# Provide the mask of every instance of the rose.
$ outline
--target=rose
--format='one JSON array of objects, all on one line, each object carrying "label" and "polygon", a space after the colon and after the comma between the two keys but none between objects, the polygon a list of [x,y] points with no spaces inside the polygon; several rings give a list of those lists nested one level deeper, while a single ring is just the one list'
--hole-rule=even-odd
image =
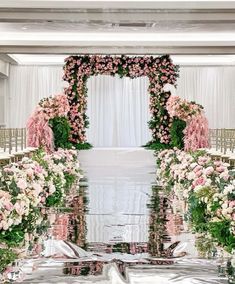
[{"label": "rose", "polygon": [[23,179],[22,178],[18,180],[16,184],[17,184],[17,187],[23,190],[27,188],[27,182]]},{"label": "rose", "polygon": [[204,172],[206,175],[210,175],[214,172],[214,168],[212,166],[208,166],[210,167],[205,168]]}]

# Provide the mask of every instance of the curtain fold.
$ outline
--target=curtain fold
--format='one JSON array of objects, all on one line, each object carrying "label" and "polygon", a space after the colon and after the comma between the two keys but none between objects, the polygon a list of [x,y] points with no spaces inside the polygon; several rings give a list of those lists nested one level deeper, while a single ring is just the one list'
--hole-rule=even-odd
[{"label": "curtain fold", "polygon": [[[148,79],[144,77],[134,79],[113,77],[109,76],[97,76],[88,79],[88,114],[90,117],[90,128],[88,131],[89,140],[96,146],[139,146],[150,140],[150,134],[148,130],[147,123],[149,119],[149,113],[148,109],[149,97],[147,93],[148,83]],[[231,66],[223,66],[193,67],[180,67],[180,76],[178,80],[177,95],[186,99],[196,101],[204,106],[209,122],[210,128],[235,128],[235,67]],[[39,101],[41,99],[61,92],[66,84],[62,79],[63,74],[63,70],[62,66],[11,66],[9,79],[7,79],[0,85],[2,100],[5,104],[5,122],[8,127],[24,127],[29,116]]]},{"label": "curtain fold", "polygon": [[180,76],[177,81],[177,95],[188,100],[194,101],[200,104],[204,107],[206,115],[209,121],[209,128],[235,128],[235,67],[231,66],[222,66],[214,67],[180,67]]},{"label": "curtain fold", "polygon": [[7,126],[12,127],[25,127],[28,118],[32,112],[39,101],[43,98],[57,94],[63,92],[63,87],[67,85],[62,79],[63,73],[63,69],[59,66],[11,66],[9,79],[5,81],[7,93],[5,94],[6,98],[6,109],[7,109],[5,118]]}]

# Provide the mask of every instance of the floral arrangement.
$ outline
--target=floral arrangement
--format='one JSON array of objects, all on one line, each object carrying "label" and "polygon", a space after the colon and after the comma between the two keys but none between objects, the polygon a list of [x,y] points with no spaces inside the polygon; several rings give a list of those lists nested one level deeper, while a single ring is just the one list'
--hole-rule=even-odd
[{"label": "floral arrangement", "polygon": [[197,104],[194,102],[190,102],[177,96],[170,96],[170,97],[167,102],[166,107],[168,112],[171,117],[176,117],[184,121],[188,121],[192,119],[195,116],[199,115],[203,109],[203,108],[201,105]]},{"label": "floral arrangement", "polygon": [[[187,151],[194,151],[201,148],[205,148],[209,146],[209,131],[207,118],[205,116],[202,106],[193,102],[189,102],[176,96],[170,96],[166,104],[166,108],[169,114],[173,121],[171,128],[171,132],[174,132],[174,128],[176,128],[175,134],[177,143],[174,143],[174,133],[171,133],[172,139],[171,145],[176,147],[183,148]],[[180,142],[176,138],[180,136]],[[184,126],[179,129],[179,125]],[[184,122],[184,124],[181,123]]]},{"label": "floral arrangement", "polygon": [[230,253],[235,249],[235,189],[234,172],[229,170],[229,164],[218,161],[214,161],[203,151],[198,151],[190,153],[185,152],[178,149],[172,149],[159,152],[157,156],[157,163],[159,167],[158,172],[158,176],[161,180],[165,188],[173,192],[179,199],[184,201],[186,205],[186,209],[193,231],[206,236],[209,234],[210,238],[216,245],[221,247]]},{"label": "floral arrangement", "polygon": [[77,152],[74,150],[67,150],[59,149],[58,151],[48,154],[40,150],[31,158],[24,158],[19,162],[10,164],[4,167],[0,173],[0,235],[1,247],[0,252],[1,256],[0,265],[0,273],[2,273],[7,265],[11,263],[16,258],[21,258],[30,250],[32,251],[38,242],[40,242],[48,225],[47,215],[45,213],[45,207],[63,206],[67,196],[73,186],[81,177],[79,166],[77,159]]},{"label": "floral arrangement", "polygon": [[90,76],[101,74],[116,76],[117,75],[121,77],[126,76],[132,78],[143,76],[148,76],[150,84],[148,90],[150,95],[150,106],[151,119],[149,122],[149,127],[152,132],[153,141],[148,144],[156,143],[164,145],[169,144],[170,140],[169,125],[172,120],[166,109],[166,103],[171,93],[165,92],[163,88],[165,84],[170,84],[175,85],[178,74],[178,66],[173,64],[171,58],[167,55],[159,57],[146,56],[138,57],[130,57],[125,55],[117,56],[83,55],[85,56],[71,56],[65,59],[64,74],[63,79],[69,83],[69,87],[65,91],[68,98],[70,109],[68,115],[71,127],[71,134],[70,141],[78,148],[82,145],[89,147],[89,145],[86,141],[86,128],[90,125],[86,114],[87,106],[87,81]]},{"label": "floral arrangement", "polygon": [[[70,129],[67,118],[67,114],[69,110],[69,106],[66,94],[60,94],[53,97],[46,98],[41,100],[33,113],[30,117],[27,123],[28,140],[27,142],[28,146],[35,147],[39,147],[43,146],[48,152],[52,152],[55,145],[57,149],[59,146],[69,146],[67,145],[61,144],[61,139],[63,142],[63,131],[68,135],[64,139],[68,142],[68,138]],[[54,140],[54,136],[59,136],[55,138],[61,137],[59,139],[55,139]],[[58,122],[60,126],[58,130]],[[62,121],[62,126],[60,125]],[[63,147],[68,148],[70,147]]]}]

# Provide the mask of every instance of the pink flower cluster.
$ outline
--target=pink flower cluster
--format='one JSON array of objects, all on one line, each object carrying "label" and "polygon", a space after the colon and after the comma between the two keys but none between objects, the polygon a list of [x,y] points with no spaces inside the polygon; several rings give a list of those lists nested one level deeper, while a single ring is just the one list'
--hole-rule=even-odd
[{"label": "pink flower cluster", "polygon": [[54,97],[51,97],[43,99],[39,102],[39,107],[40,105],[39,111],[41,111],[44,115],[46,120],[52,119],[52,118],[56,117],[60,117],[67,116],[67,114],[70,108],[69,105],[68,100],[66,95],[62,93],[62,94],[55,95]]},{"label": "pink flower cluster", "polygon": [[176,117],[186,122],[192,119],[193,117],[198,115],[201,114],[202,108],[203,107],[193,102],[189,102],[184,99],[179,98],[181,97],[175,96],[170,96],[170,97],[167,102],[166,107],[169,114],[172,118],[175,117]]},{"label": "pink flower cluster", "polygon": [[157,158],[157,162],[159,166],[158,173],[162,181],[165,186],[169,186],[173,185],[172,189],[173,189],[175,193],[181,192],[183,196],[187,197],[191,191],[197,190],[204,186],[209,186],[217,184],[219,182],[225,182],[230,181],[231,177],[228,170],[229,164],[224,163],[221,161],[213,161],[204,151],[198,152],[191,154],[187,152],[177,149],[172,149],[159,152]]},{"label": "pink flower cluster", "polygon": [[209,145],[209,132],[208,121],[204,114],[203,107],[193,102],[189,102],[176,96],[170,96],[166,104],[167,110],[171,118],[178,118],[186,122],[186,127],[184,131],[184,151],[194,151],[201,148],[207,148]]},{"label": "pink flower cluster", "polygon": [[49,125],[49,120],[56,117],[61,117],[65,116],[66,117],[69,110],[69,105],[67,97],[65,94],[60,94],[53,97],[46,98],[41,100],[33,113],[28,120],[27,125],[27,145],[31,147],[35,147],[37,148],[43,146],[47,152],[52,152],[54,148],[53,136],[53,132]]},{"label": "pink flower cluster", "polygon": [[209,146],[209,130],[208,121],[203,112],[202,113],[196,116],[195,116],[188,122],[184,131],[184,147],[185,151],[194,151],[201,148],[208,148]]},{"label": "pink flower cluster", "polygon": [[41,109],[42,108],[37,107],[33,114],[32,114],[28,120],[27,125],[27,145],[31,147],[35,147],[37,148],[43,146],[47,152],[52,152],[54,148],[53,137],[53,132],[49,125],[48,121],[45,117]]}]

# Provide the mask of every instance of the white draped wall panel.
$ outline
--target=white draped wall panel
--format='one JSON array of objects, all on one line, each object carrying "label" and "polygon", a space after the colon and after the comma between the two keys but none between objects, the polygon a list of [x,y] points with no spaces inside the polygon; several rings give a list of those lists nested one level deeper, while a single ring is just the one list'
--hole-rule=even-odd
[{"label": "white draped wall panel", "polygon": [[149,105],[149,96],[147,91],[148,87],[148,80],[144,77],[136,79],[114,77],[105,75],[101,76],[93,76],[88,81],[88,114],[90,123],[90,127],[88,131],[88,139],[95,147],[113,147],[140,146],[151,140],[151,134],[146,123],[150,120]]},{"label": "white draped wall panel", "polygon": [[200,103],[204,108],[209,121],[210,128],[235,128],[235,67],[230,67],[228,66],[224,67],[180,67],[180,77],[178,80],[177,95],[184,98]]},{"label": "white draped wall panel", "polygon": [[[147,127],[147,121],[149,116],[148,107],[149,98],[147,93],[148,83],[148,79],[144,77],[134,79],[113,77],[109,76],[99,76],[88,79],[88,99],[89,103],[88,112],[91,124],[88,132],[88,136],[91,142],[97,146],[138,146],[149,140],[149,133]],[[177,94],[181,97],[201,103],[205,108],[209,122],[210,128],[235,128],[235,67],[231,66],[219,66],[217,67],[181,67],[178,82]],[[11,127],[24,127],[27,119],[40,99],[61,92],[66,83],[62,81],[63,70],[61,66],[11,66],[10,71],[10,77],[1,84],[1,95],[5,97],[3,101],[5,102],[5,123]]]},{"label": "white draped wall panel", "polygon": [[37,103],[43,98],[57,94],[62,92],[63,88],[66,84],[62,79],[63,71],[61,66],[11,66],[10,71],[10,75],[9,79],[4,81],[7,85],[6,102],[6,124],[11,127],[24,127],[28,118],[34,109]]}]

